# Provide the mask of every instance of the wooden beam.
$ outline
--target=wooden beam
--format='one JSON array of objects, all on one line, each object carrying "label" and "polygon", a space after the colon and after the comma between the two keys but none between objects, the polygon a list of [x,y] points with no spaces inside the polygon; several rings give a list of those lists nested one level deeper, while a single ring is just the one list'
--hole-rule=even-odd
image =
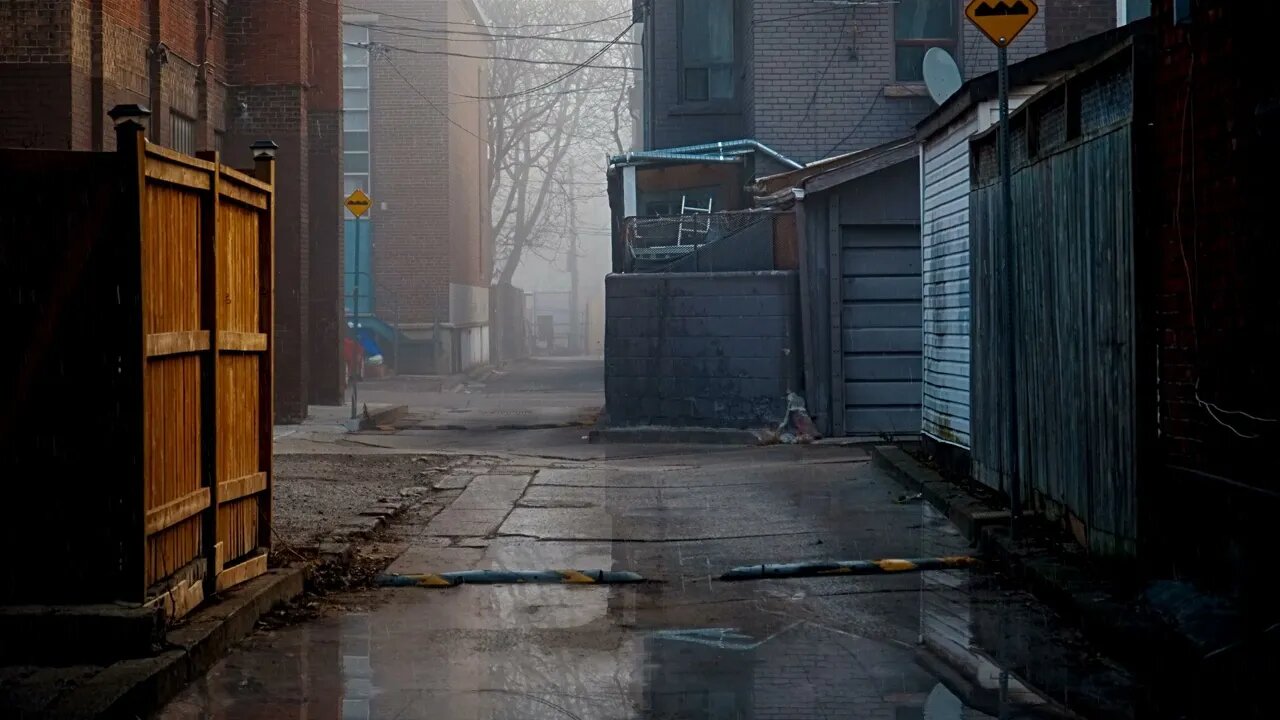
[{"label": "wooden beam", "polygon": [[146,336],[146,356],[150,358],[207,351],[211,346],[209,331],[185,331],[177,332],[150,334]]},{"label": "wooden beam", "polygon": [[224,331],[219,333],[219,350],[225,352],[265,352],[268,348],[268,336],[263,333],[253,333]]},{"label": "wooden beam", "polygon": [[221,340],[218,319],[222,295],[222,280],[219,276],[218,259],[222,246],[218,237],[222,229],[219,221],[220,209],[221,168],[220,155],[215,151],[204,151],[198,157],[212,166],[210,191],[201,197],[200,277],[201,283],[200,313],[202,326],[210,329],[210,352],[201,364],[201,395],[200,454],[202,485],[210,490],[210,505],[202,525],[202,542],[207,564],[203,588],[205,596],[216,592],[216,578],[222,567],[222,545],[218,542],[220,526],[218,485],[221,471],[220,437],[218,433],[220,344]]},{"label": "wooden beam", "polygon": [[268,487],[267,475],[265,471],[219,483],[218,500],[220,504],[224,504],[265,491]]},{"label": "wooden beam", "polygon": [[216,589],[221,592],[267,572],[267,554],[264,552],[222,572],[217,576]]},{"label": "wooden beam", "polygon": [[[154,143],[147,143],[145,150],[148,159],[159,158],[180,166],[197,170],[207,174],[214,170],[214,163],[205,158],[192,156]],[[205,188],[210,187],[206,183]]]},{"label": "wooden beam", "polygon": [[196,190],[210,190],[211,182],[208,172],[199,169],[175,164],[167,160],[149,157],[146,162],[146,178]]},{"label": "wooden beam", "polygon": [[145,523],[145,535],[150,536],[180,523],[209,508],[211,499],[210,489],[206,487],[147,512]]},{"label": "wooden beam", "polygon": [[266,209],[268,205],[267,198],[262,191],[230,183],[221,183],[220,194],[222,198],[230,200],[258,209]]}]

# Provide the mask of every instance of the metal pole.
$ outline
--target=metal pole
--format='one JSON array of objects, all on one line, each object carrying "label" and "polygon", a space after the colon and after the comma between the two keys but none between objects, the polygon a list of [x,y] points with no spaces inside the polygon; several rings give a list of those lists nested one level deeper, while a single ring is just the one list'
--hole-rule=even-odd
[{"label": "metal pole", "polygon": [[999,109],[999,146],[1001,182],[1001,217],[1006,263],[1006,339],[1006,383],[1008,402],[1008,448],[1011,513],[1010,533],[1016,539],[1018,519],[1021,513],[1020,456],[1018,425],[1017,359],[1016,354],[1018,324],[1016,283],[1017,275],[1017,246],[1014,240],[1010,127],[1009,129],[1009,80],[1008,51],[1005,44],[998,46]]},{"label": "metal pole", "polygon": [[[360,314],[359,310],[360,294],[360,227],[362,223],[358,216],[355,221],[354,246],[353,309],[352,307],[353,329],[355,341],[359,347],[359,320]],[[351,387],[351,410],[350,419],[355,420],[358,416],[357,406],[358,402],[358,373],[354,361],[349,369],[349,380]]]}]

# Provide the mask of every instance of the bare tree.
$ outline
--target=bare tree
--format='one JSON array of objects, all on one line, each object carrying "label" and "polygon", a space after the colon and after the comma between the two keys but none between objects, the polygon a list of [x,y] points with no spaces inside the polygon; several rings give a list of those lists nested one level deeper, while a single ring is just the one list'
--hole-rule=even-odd
[{"label": "bare tree", "polygon": [[496,57],[511,59],[493,62],[488,91],[490,156],[489,189],[493,208],[492,225],[495,248],[494,279],[508,285],[527,254],[552,259],[565,248],[566,214],[573,212],[576,189],[567,170],[624,149],[630,121],[626,100],[635,80],[624,48],[629,24],[630,0],[506,0],[491,4]]}]

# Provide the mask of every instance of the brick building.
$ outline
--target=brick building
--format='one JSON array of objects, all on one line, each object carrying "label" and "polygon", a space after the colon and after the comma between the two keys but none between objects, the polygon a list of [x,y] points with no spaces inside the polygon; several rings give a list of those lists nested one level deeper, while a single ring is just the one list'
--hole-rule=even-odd
[{"label": "brick building", "polygon": [[1275,269],[1280,262],[1271,197],[1280,156],[1280,84],[1269,62],[1273,54],[1268,35],[1280,18],[1278,4],[1195,0],[1187,13],[1176,13],[1173,0],[1153,2],[1161,48],[1155,62],[1154,147],[1143,182],[1159,199],[1160,215],[1149,220],[1154,262],[1151,266],[1155,340],[1158,347],[1158,448],[1162,463],[1160,500],[1166,503],[1153,511],[1176,571],[1196,573],[1213,587],[1234,593],[1262,615],[1270,616],[1278,597],[1266,566],[1280,547],[1270,522],[1280,507],[1280,485],[1270,450],[1280,434],[1280,387],[1273,354],[1280,343],[1280,298],[1275,291]]},{"label": "brick building", "polygon": [[[802,163],[911,136],[915,125],[935,107],[923,84],[921,64],[925,51],[938,46],[952,53],[967,80],[995,69],[996,50],[962,17],[967,0],[904,0],[898,3],[820,4],[800,0],[637,0],[637,16],[644,19],[645,69],[645,148],[650,149],[751,137]],[[1116,26],[1117,0],[1040,0],[1041,12],[1010,49],[1010,62],[1015,62]]]},{"label": "brick building", "polygon": [[363,0],[359,14],[347,13],[344,24],[345,139],[344,182],[347,193],[361,187],[374,198],[370,212],[363,220],[346,219],[346,308],[351,311],[358,277],[360,326],[372,336],[398,372],[455,373],[489,361],[489,286],[492,258],[488,186],[487,103],[474,98],[486,94],[488,70],[484,57],[493,54],[484,15],[472,0]]},{"label": "brick building", "polygon": [[234,165],[249,166],[249,143],[267,137],[280,144],[277,219],[276,410],[279,421],[295,421],[305,416],[308,402],[339,403],[344,392],[340,356],[340,205],[333,200],[340,190],[341,112],[339,5],[335,0],[13,0],[0,6],[0,146],[111,151],[115,139],[105,112],[118,103],[139,103],[151,109],[149,139],[187,153],[216,148]]}]

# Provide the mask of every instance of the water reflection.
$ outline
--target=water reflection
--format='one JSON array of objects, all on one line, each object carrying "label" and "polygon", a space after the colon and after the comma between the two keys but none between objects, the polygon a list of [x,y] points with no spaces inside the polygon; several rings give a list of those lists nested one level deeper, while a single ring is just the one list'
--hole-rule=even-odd
[{"label": "water reflection", "polygon": [[[378,593],[379,605],[254,638],[164,710],[166,720],[286,718],[376,720],[511,718],[517,720],[666,718],[692,720],[863,718],[878,720],[942,720],[1063,715],[1066,707],[1085,717],[1098,702],[1125,703],[1132,686],[1079,646],[1049,612],[1027,597],[975,572],[955,571],[872,579],[818,579],[793,583],[746,583],[729,587],[709,581],[706,567],[724,564],[708,544],[668,549],[667,545],[639,545],[671,571],[669,584],[636,588],[517,586],[463,587],[437,593],[411,589]],[[598,542],[569,545],[510,540],[488,548],[486,556],[515,564],[587,554],[601,566],[618,552]],[[946,521],[922,504],[908,551],[921,555],[954,553],[965,545]]]}]

